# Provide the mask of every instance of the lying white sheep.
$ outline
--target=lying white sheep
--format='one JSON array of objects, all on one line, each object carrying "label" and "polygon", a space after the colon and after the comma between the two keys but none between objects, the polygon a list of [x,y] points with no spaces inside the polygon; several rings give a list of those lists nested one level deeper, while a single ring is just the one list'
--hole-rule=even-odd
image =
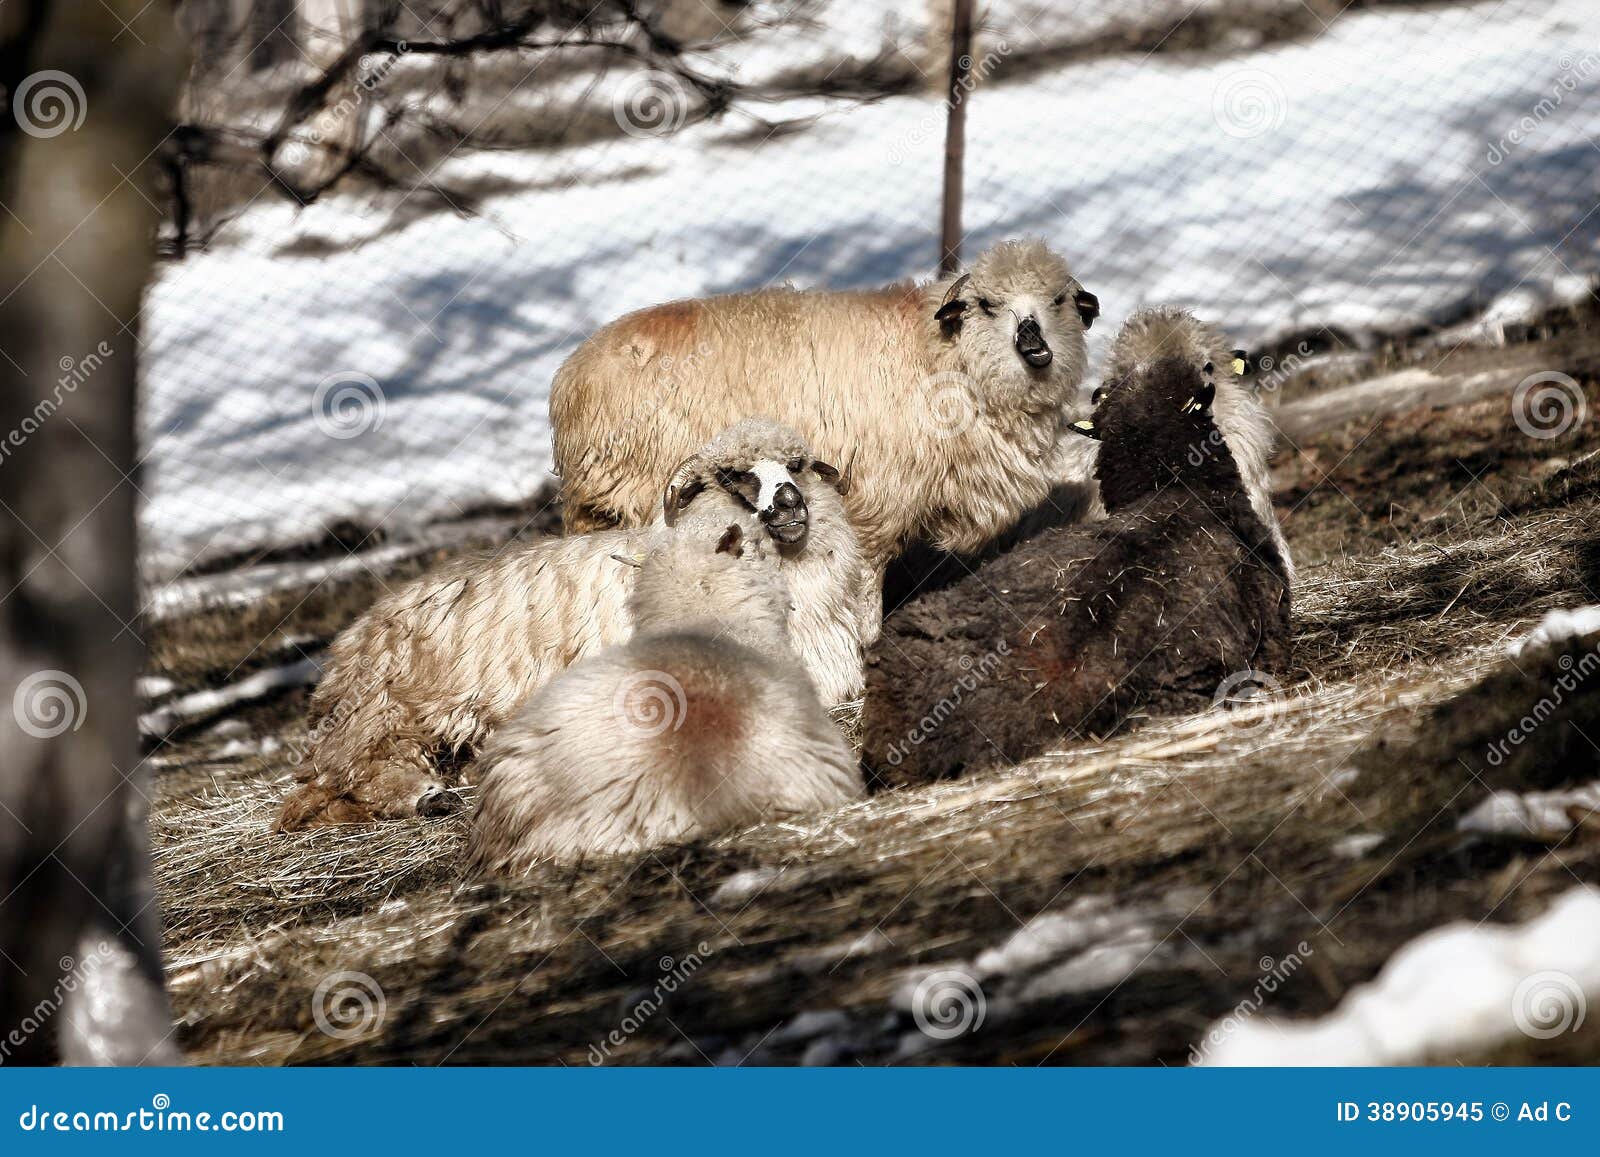
[{"label": "lying white sheep", "polygon": [[833,705],[860,697],[863,632],[875,635],[880,605],[837,493],[838,471],[814,457],[791,430],[754,418],[732,426],[671,472],[654,526],[513,545],[494,556],[457,560],[384,597],[337,638],[330,650],[330,668],[311,700],[311,748],[278,821],[280,829],[447,812],[460,805],[435,765],[440,756],[470,755],[541,685],[572,662],[629,638],[634,624],[628,601],[642,559],[676,519],[692,511],[724,518],[749,513],[775,542],[776,566],[786,583],[785,609],[794,646],[825,702]]},{"label": "lying white sheep", "polygon": [[588,854],[618,854],[682,842],[753,823],[772,814],[830,810],[862,795],[863,787],[854,756],[827,714],[788,643],[787,590],[775,551],[751,518],[719,518],[708,508],[693,512],[644,562],[633,596],[634,639],[576,664],[537,693],[492,737],[481,758],[481,793],[467,854],[476,872],[519,875],[542,860],[572,860]]},{"label": "lying white sheep", "polygon": [[845,503],[875,575],[913,539],[958,551],[978,551],[1048,493],[1046,461],[1061,432],[1061,415],[1085,375],[1085,331],[1099,310],[1097,301],[1041,241],[1000,243],[978,257],[968,274],[870,292],[802,292],[786,289],[671,303],[625,316],[594,334],[559,368],[550,395],[554,450],[568,531],[645,524],[653,513],[658,478],[712,432],[750,410],[769,413],[794,427],[820,456],[849,463],[851,485]]}]

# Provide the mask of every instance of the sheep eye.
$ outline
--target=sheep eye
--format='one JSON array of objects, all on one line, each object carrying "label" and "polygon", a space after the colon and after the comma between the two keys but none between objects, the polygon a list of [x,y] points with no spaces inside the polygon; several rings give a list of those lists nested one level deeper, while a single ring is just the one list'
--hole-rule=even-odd
[{"label": "sheep eye", "polygon": [[801,458],[793,458],[787,464],[787,469],[792,473],[799,473],[804,467],[806,462]]},{"label": "sheep eye", "polygon": [[1066,299],[1066,294],[1063,292],[1055,297],[1052,302],[1053,306],[1058,307],[1062,306]]},{"label": "sheep eye", "polygon": [[980,309],[986,314],[993,315],[995,311],[993,303],[989,299],[982,297],[978,297],[977,302]]}]

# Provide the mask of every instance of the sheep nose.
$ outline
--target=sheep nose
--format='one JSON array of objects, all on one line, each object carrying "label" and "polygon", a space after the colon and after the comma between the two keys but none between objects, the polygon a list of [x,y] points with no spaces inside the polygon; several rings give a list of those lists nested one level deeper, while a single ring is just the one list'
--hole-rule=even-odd
[{"label": "sheep nose", "polygon": [[769,519],[779,513],[789,513],[804,507],[804,500],[798,488],[792,483],[784,482],[775,489],[770,509],[762,514]]},{"label": "sheep nose", "polygon": [[1043,336],[1037,317],[1030,315],[1019,322],[1015,338],[1015,345],[1018,352],[1029,365],[1035,368],[1041,368],[1050,364],[1053,355]]}]

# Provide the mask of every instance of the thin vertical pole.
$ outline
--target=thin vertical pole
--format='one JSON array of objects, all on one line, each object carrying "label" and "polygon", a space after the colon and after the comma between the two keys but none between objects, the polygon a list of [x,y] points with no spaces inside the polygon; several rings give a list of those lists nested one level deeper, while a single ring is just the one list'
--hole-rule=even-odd
[{"label": "thin vertical pole", "polygon": [[970,72],[973,13],[973,0],[954,0],[947,96],[947,124],[945,141],[940,256],[940,273],[951,273],[959,267],[962,230],[963,174],[965,145],[965,109],[968,77]]}]

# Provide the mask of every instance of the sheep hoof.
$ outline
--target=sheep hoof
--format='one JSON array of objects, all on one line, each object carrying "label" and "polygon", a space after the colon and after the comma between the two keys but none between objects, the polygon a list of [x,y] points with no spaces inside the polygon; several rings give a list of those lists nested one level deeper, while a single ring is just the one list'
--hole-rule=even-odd
[{"label": "sheep hoof", "polygon": [[418,815],[426,817],[437,817],[451,814],[463,807],[463,800],[457,793],[439,785],[429,785],[417,800],[416,809]]}]

